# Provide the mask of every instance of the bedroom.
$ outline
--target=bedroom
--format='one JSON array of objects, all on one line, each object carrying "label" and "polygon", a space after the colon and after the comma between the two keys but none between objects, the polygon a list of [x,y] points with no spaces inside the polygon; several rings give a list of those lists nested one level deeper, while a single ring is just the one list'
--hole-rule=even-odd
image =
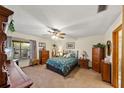
[{"label": "bedroom", "polygon": [[[101,69],[100,65],[92,70],[93,60],[93,53],[92,49],[94,45],[102,47],[106,46],[107,41],[112,41],[112,33],[116,28],[122,24],[121,14],[121,6],[117,5],[107,5],[106,7],[104,4],[100,10],[100,6],[96,5],[78,6],[79,5],[71,6],[39,6],[27,5],[23,6],[19,5],[13,6],[15,5],[8,5],[3,7],[5,7],[13,11],[14,13],[13,15],[9,16],[8,20],[13,26],[15,30],[9,31],[5,31],[8,37],[5,46],[9,48],[11,47],[10,51],[13,54],[8,55],[8,60],[13,60],[14,53],[20,55],[16,58],[16,62],[26,74],[33,81],[33,85],[30,87],[106,87],[106,88],[110,87],[114,87],[109,83],[102,81],[102,73],[98,73]],[[26,42],[30,43],[28,49],[22,49],[23,46],[17,44],[17,48],[15,52],[14,52],[13,48],[15,48],[12,43],[14,40],[20,42]],[[69,56],[71,55],[64,55],[71,52],[72,57],[74,53],[75,59],[62,59],[61,56]],[[110,61],[112,66],[112,53],[110,49],[110,53],[106,53],[106,58]],[[24,62],[23,68],[20,66],[22,57],[21,54],[23,54],[23,57],[30,58]],[[56,60],[60,60],[60,58],[67,63],[66,66],[58,64]],[[109,78],[109,82],[112,82],[112,69],[109,69],[111,73]],[[56,62],[55,68],[51,66]],[[86,63],[85,61],[83,65],[82,59],[85,59]],[[99,60],[104,60],[105,57]],[[59,57],[59,59],[55,58],[53,57]],[[69,62],[70,60],[75,62]],[[62,64],[65,62],[59,62]],[[43,53],[44,51],[44,55],[42,55]],[[29,53],[28,51],[29,48]],[[48,63],[46,64],[43,63]],[[72,67],[75,66],[77,67]]]}]

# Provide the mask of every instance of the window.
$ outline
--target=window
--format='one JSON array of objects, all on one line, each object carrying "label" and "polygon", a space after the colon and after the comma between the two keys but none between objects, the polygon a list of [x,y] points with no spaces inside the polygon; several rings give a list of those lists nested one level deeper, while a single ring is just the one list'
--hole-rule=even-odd
[{"label": "window", "polygon": [[30,43],[28,42],[17,41],[13,41],[14,57],[14,59],[25,59],[29,58],[30,47]]}]

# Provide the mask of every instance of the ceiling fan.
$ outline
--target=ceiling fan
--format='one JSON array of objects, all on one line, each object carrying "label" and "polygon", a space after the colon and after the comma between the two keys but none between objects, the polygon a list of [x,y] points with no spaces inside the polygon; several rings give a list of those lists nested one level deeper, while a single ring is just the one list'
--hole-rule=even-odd
[{"label": "ceiling fan", "polygon": [[59,29],[51,27],[48,26],[48,28],[51,30],[47,31],[52,35],[53,38],[59,38],[64,39],[66,34],[65,33],[60,31]]}]

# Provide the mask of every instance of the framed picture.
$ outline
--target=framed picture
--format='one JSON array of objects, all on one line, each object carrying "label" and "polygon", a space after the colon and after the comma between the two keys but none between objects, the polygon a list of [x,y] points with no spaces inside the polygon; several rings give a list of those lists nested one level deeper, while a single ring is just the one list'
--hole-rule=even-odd
[{"label": "framed picture", "polygon": [[46,47],[46,43],[42,42],[39,42],[39,47],[47,48]]},{"label": "framed picture", "polygon": [[75,49],[75,42],[67,42],[66,44],[66,48],[69,49]]}]

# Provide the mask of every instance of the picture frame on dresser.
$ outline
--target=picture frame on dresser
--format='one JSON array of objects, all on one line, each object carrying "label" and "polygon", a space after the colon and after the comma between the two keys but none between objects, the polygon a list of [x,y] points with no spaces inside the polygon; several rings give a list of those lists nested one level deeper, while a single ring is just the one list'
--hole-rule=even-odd
[{"label": "picture frame on dresser", "polygon": [[66,48],[69,49],[75,49],[75,42],[67,42],[66,44]]}]

